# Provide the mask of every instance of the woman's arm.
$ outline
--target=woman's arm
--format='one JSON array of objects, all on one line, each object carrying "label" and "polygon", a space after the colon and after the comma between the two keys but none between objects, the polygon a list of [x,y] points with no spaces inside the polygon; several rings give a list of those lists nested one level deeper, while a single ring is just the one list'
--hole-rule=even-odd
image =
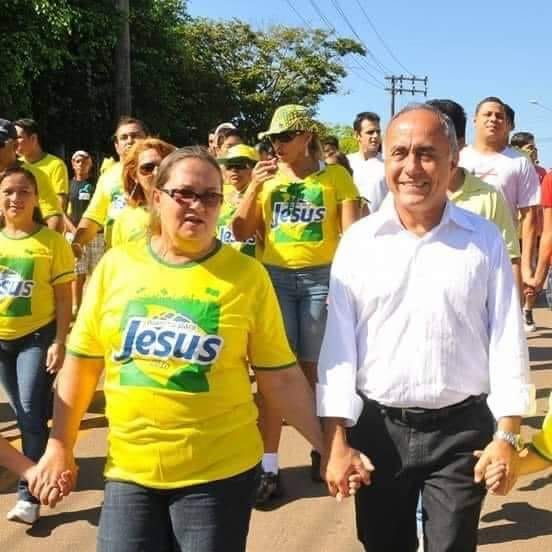
[{"label": "woman's arm", "polygon": [[65,355],[65,345],[72,316],[72,296],[71,281],[53,286],[56,318],[56,335],[54,341],[47,351],[46,370],[51,373],[56,373],[61,369]]},{"label": "woman's arm", "polygon": [[338,204],[338,212],[340,221],[341,231],[343,233],[355,222],[360,219],[360,211],[359,200],[348,200]]},{"label": "woman's arm", "polygon": [[296,365],[289,368],[270,370],[255,370],[258,388],[264,400],[273,408],[280,412],[281,416],[298,430],[312,445],[317,450],[322,451],[322,433],[319,420],[316,416],[314,394],[301,369]]},{"label": "woman's arm", "polygon": [[69,354],[66,358],[63,368],[59,373],[55,396],[53,424],[45,453],[38,463],[33,477],[29,479],[29,487],[33,495],[41,500],[43,504],[54,504],[61,499],[61,493],[56,493],[57,483],[62,474],[69,469],[72,473],[74,482],[76,478],[76,467],[73,457],[73,449],[77,438],[80,422],[93,397],[99,379],[104,367],[104,362],[102,358],[82,358]]},{"label": "woman's arm", "polygon": [[25,472],[35,464],[8,443],[4,438],[0,437],[0,465],[15,473],[20,477],[24,477]]}]

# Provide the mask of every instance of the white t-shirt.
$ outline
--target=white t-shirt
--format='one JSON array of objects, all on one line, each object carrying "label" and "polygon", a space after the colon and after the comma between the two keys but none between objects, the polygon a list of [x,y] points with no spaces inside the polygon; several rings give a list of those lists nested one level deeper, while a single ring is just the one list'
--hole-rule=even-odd
[{"label": "white t-shirt", "polygon": [[459,165],[472,174],[501,191],[509,206],[514,221],[518,220],[518,208],[540,205],[540,189],[538,176],[532,164],[526,156],[512,148],[507,147],[500,153],[483,154],[471,146],[467,146],[460,151]]},{"label": "white t-shirt", "polygon": [[373,213],[377,211],[388,192],[388,188],[385,179],[383,159],[379,156],[365,160],[360,152],[347,155],[350,164],[353,171],[353,176],[354,182],[358,189],[360,196],[368,201],[370,213]]}]

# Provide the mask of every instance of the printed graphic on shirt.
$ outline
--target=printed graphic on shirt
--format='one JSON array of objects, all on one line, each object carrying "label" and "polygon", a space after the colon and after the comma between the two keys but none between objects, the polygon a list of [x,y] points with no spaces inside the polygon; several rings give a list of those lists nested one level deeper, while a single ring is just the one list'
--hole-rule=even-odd
[{"label": "printed graphic on shirt", "polygon": [[106,225],[111,225],[117,217],[120,212],[126,206],[127,202],[124,194],[121,189],[114,189],[111,193],[111,199],[108,211]]},{"label": "printed graphic on shirt", "polygon": [[129,302],[122,318],[121,328],[122,336],[120,350],[113,353],[113,360],[122,364],[120,371],[120,385],[162,388],[178,391],[199,393],[209,391],[209,384],[207,374],[220,355],[224,342],[218,334],[220,307],[218,303],[184,298],[151,297],[135,299]]},{"label": "printed graphic on shirt", "polygon": [[274,241],[278,243],[301,242],[317,242],[323,240],[323,229],[322,224],[326,214],[326,209],[324,205],[323,190],[322,186],[311,186],[307,187],[301,182],[290,184],[284,189],[274,191],[271,198],[272,206],[272,216],[271,227],[274,232]]},{"label": "printed graphic on shirt", "polygon": [[34,268],[34,260],[30,258],[4,258],[0,257],[0,310],[8,317],[18,317],[31,315],[31,301],[33,288],[35,284],[33,280]]}]

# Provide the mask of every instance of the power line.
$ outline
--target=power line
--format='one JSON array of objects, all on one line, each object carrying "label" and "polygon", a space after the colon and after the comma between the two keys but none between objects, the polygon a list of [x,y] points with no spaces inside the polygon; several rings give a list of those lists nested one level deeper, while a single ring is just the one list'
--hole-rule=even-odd
[{"label": "power line", "polygon": [[376,57],[370,50],[367,45],[357,32],[347,16],[339,4],[338,0],[331,0],[331,2],[338,13],[342,18],[353,34],[357,39],[363,46],[368,54],[373,60],[383,74],[391,74],[391,71],[382,63]]},{"label": "power line", "polygon": [[409,74],[413,75],[413,72],[406,68],[402,63],[395,55],[388,45],[386,43],[383,38],[377,30],[375,26],[371,20],[368,14],[360,2],[360,0],[356,0],[356,2],[369,24],[372,29],[383,46],[389,54],[395,61],[398,65],[404,69]]},{"label": "power line", "polygon": [[292,0],[285,0],[285,1],[292,10],[303,23],[307,28],[312,29],[311,25],[295,7],[291,1]]}]

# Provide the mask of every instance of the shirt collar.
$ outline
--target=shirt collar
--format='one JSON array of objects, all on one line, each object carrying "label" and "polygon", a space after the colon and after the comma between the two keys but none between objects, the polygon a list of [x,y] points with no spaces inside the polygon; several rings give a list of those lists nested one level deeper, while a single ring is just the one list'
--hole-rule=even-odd
[{"label": "shirt collar", "polygon": [[[371,216],[377,219],[375,230],[375,235],[394,234],[406,230],[400,221],[391,193],[388,201],[384,201],[378,212]],[[439,228],[452,223],[468,231],[476,231],[466,211],[454,205],[451,201],[447,200],[441,221],[432,231],[432,234]]]}]

